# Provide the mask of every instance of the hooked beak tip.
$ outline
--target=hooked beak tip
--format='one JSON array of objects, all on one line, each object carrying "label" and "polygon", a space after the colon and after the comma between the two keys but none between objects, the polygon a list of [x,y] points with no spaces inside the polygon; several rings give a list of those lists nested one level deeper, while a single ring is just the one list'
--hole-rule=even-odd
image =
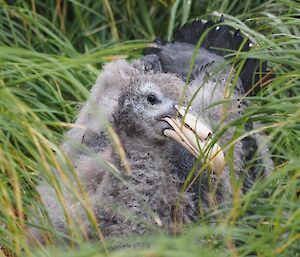
[{"label": "hooked beak tip", "polygon": [[[224,154],[221,147],[216,143],[212,144],[212,137],[213,133],[209,128],[196,117],[187,111],[190,107],[180,107],[176,104],[175,108],[177,112],[181,118],[173,118],[169,116],[166,116],[160,119],[170,124],[171,128],[167,128],[163,130],[163,135],[164,135],[173,139],[179,143],[189,151],[193,155],[198,158],[198,156],[202,158],[205,164],[208,164],[208,167],[214,172],[218,174],[222,173],[225,167],[225,159]],[[184,120],[180,119],[184,117]]]}]

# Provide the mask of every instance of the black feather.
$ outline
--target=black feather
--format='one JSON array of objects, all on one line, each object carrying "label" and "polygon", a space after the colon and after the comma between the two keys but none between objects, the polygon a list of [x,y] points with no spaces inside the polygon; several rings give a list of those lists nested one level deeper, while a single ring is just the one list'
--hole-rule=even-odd
[{"label": "black feather", "polygon": [[[173,38],[173,42],[178,42],[187,43],[195,45],[197,44],[203,34],[206,34],[200,46],[226,59],[228,54],[232,53],[234,51],[238,51],[241,47],[240,51],[245,52],[249,51],[250,47],[250,39],[245,39],[240,30],[221,23],[225,21],[223,15],[217,23],[210,21],[204,22],[200,20],[196,20],[186,24],[174,31]],[[257,74],[266,74],[267,67],[267,63],[253,58],[248,58],[243,67],[239,76],[243,84],[244,91],[253,95],[257,94],[260,88],[258,81],[262,78]],[[153,42],[156,43],[157,47],[151,47],[144,50],[144,55],[152,54],[156,54],[160,51],[159,47],[164,45],[168,42],[158,39]]]}]

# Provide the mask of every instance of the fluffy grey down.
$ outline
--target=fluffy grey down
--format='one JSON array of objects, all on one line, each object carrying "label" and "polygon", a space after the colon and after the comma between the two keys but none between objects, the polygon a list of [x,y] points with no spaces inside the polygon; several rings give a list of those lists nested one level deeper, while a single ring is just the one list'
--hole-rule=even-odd
[{"label": "fluffy grey down", "polygon": [[[182,97],[188,70],[185,66],[191,58],[192,46],[181,69],[177,71],[178,65],[173,69],[169,64],[173,63],[168,59],[166,65],[157,60],[155,56],[149,55],[131,63],[124,60],[119,60],[106,65],[92,88],[90,98],[81,109],[75,122],[77,126],[68,131],[62,147],[70,159],[89,197],[99,225],[104,236],[136,234],[141,235],[157,230],[163,230],[169,233],[176,233],[181,224],[186,224],[199,219],[198,201],[201,200],[205,209],[215,203],[230,202],[232,191],[229,175],[229,165],[219,178],[205,170],[195,185],[180,196],[180,190],[186,177],[196,161],[185,149],[171,139],[162,134],[163,129],[169,126],[166,122],[160,120],[163,116],[175,116],[174,106]],[[192,96],[197,92],[191,111],[198,116],[214,131],[229,123],[241,115],[247,104],[239,98],[243,93],[240,79],[232,89],[229,80],[230,68],[225,68],[207,81],[206,77],[213,67],[206,64],[215,58],[207,56],[209,61],[195,67],[183,100],[183,105],[187,105]],[[68,231],[63,211],[53,190],[46,181],[42,181],[38,188],[41,198],[56,229],[64,233]],[[113,147],[107,131],[107,124],[111,124],[119,136],[131,168],[132,174],[128,177],[120,159]],[[94,238],[94,233],[79,202],[67,200],[68,208],[75,222],[80,217],[90,238]],[[235,143],[233,166],[237,180],[243,172],[245,161],[245,145],[240,141]],[[219,143],[223,148],[232,138],[235,128],[230,126],[219,138]],[[119,171],[118,175],[113,174],[102,161],[111,162]],[[155,95],[157,103],[153,104],[149,102],[149,95]],[[179,46],[173,46],[163,54],[167,55]],[[211,193],[217,187],[215,200]],[[66,189],[64,198],[71,199]],[[216,57],[218,63],[222,62],[222,57]],[[38,237],[38,231],[33,231],[34,236]]]}]

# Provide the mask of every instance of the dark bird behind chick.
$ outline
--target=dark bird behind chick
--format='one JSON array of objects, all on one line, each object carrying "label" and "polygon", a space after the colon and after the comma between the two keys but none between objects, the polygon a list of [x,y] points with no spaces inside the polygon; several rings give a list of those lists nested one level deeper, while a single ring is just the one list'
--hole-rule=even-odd
[{"label": "dark bird behind chick", "polygon": [[[199,200],[204,209],[214,204],[230,203],[232,192],[226,146],[232,138],[236,128],[228,125],[242,114],[247,105],[247,101],[241,97],[257,80],[254,74],[260,66],[258,60],[248,59],[245,64],[236,83],[231,83],[234,79],[234,66],[226,64],[225,55],[238,50],[243,43],[242,51],[249,50],[249,41],[245,42],[241,32],[225,25],[218,26],[211,22],[196,21],[181,28],[174,35],[174,43],[156,41],[151,48],[145,49],[145,55],[140,59],[129,62],[122,60],[109,63],[104,67],[91,91],[91,96],[79,113],[74,126],[67,134],[63,148],[72,162],[79,178],[86,190],[102,232],[105,236],[135,234],[141,235],[159,229],[172,233],[178,232],[178,225],[199,221]],[[255,137],[247,138],[234,144],[232,163],[236,180],[243,178],[241,185],[241,194],[247,190],[259,174],[267,175],[273,163],[265,157],[268,150],[260,148]],[[68,230],[63,211],[56,198],[54,191],[45,181],[37,188],[55,228],[65,234]],[[89,237],[94,236],[85,213],[78,202],[67,201],[69,211],[75,219],[80,216]],[[263,173],[254,168],[246,175],[244,170],[247,161],[258,149],[261,151],[259,160],[265,168]],[[127,164],[114,146],[112,138],[108,131],[110,125],[117,134],[126,156]],[[194,176],[199,176],[191,187],[180,194],[184,182],[195,163],[197,167]],[[196,56],[190,73],[190,66],[197,42],[206,29],[215,26],[206,36]],[[119,172],[113,173],[109,167],[114,167]],[[104,161],[112,166],[100,164]],[[253,124],[246,124],[251,128]],[[192,132],[195,137],[191,139]]]}]

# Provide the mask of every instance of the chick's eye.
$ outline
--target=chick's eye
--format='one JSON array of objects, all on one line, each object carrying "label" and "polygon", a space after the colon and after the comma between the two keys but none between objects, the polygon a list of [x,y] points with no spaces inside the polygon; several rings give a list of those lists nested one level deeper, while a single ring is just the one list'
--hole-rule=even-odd
[{"label": "chick's eye", "polygon": [[153,94],[151,94],[147,96],[147,101],[153,105],[159,102],[158,98]]}]

